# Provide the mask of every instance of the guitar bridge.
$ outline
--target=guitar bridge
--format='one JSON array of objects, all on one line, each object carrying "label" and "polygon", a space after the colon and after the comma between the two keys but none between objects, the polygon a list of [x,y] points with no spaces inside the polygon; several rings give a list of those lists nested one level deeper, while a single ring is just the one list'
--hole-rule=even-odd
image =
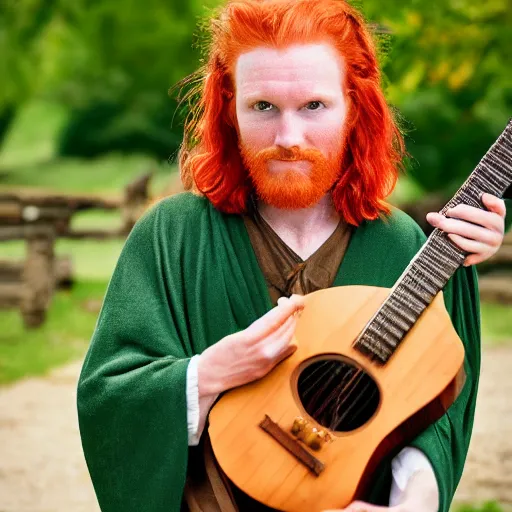
[{"label": "guitar bridge", "polygon": [[300,462],[316,476],[318,477],[325,468],[325,465],[319,460],[307,451],[297,440],[292,437],[285,431],[266,414],[264,420],[259,425],[261,428],[278,442]]}]

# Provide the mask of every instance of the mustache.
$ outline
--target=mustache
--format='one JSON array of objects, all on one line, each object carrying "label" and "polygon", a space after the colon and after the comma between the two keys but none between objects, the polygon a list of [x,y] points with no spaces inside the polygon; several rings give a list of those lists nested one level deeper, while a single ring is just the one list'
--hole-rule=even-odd
[{"label": "mustache", "polygon": [[302,149],[297,146],[288,148],[276,147],[267,148],[257,152],[253,152],[253,156],[259,159],[267,160],[272,159],[284,161],[298,161],[302,160],[311,161],[315,161],[323,156],[319,150],[313,149]]}]

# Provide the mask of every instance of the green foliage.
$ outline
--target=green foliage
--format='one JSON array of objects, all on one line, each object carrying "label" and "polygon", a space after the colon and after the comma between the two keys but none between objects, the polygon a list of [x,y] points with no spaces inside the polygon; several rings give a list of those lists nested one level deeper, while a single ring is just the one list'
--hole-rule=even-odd
[{"label": "green foliage", "polygon": [[0,111],[7,105],[17,105],[26,99],[38,88],[40,75],[38,73],[41,67],[39,42],[47,25],[53,16],[56,0],[43,1],[39,0],[3,0],[1,5],[0,20]]},{"label": "green foliage", "polygon": [[174,121],[177,103],[167,95],[168,88],[198,67],[199,53],[193,49],[193,33],[199,16],[205,7],[218,1],[148,0],[142,3],[135,0],[75,0],[71,2],[60,0],[7,0],[2,5],[0,21],[0,143],[12,120],[11,111],[33,94],[55,99],[71,111],[69,126],[63,133],[59,146],[65,155],[94,156],[109,150],[146,152],[159,158],[167,158],[177,149],[182,137],[179,114]]},{"label": "green foliage", "polygon": [[38,90],[40,84],[41,66],[39,42],[42,34],[53,13],[55,1],[25,0],[20,1],[10,0],[5,0],[1,4],[0,13],[0,147],[14,120],[18,106]]},{"label": "green foliage", "polygon": [[38,101],[28,104],[22,108],[0,153],[0,187],[40,187],[56,191],[82,193],[101,193],[120,196],[125,185],[144,173],[150,171],[154,173],[151,183],[152,194],[157,195],[164,193],[177,168],[165,162],[159,162],[148,156],[137,154],[107,154],[92,160],[85,160],[77,158],[56,158],[55,135],[67,121],[68,117],[62,106],[51,103]]},{"label": "green foliage", "polygon": [[7,136],[0,148],[0,185],[5,172],[14,168],[19,168],[25,165],[39,165],[55,157],[56,151],[56,135],[66,123],[68,117],[66,109],[61,105],[40,101],[25,103],[17,109],[16,116]]},{"label": "green foliage", "polygon": [[[201,52],[193,47],[193,34],[199,17],[223,1],[179,0],[77,0],[66,2],[62,0],[5,0],[0,21],[0,141],[3,123],[6,131],[20,102],[35,93],[56,99],[70,111],[69,123],[59,140],[59,149],[66,155],[94,156],[111,149],[143,151],[161,158],[174,154],[182,135],[181,116],[174,99],[168,98],[166,89],[198,68]],[[378,0],[357,0],[369,21],[389,27],[393,35],[378,37],[388,97],[409,122],[409,149],[414,159],[411,173],[425,190],[456,187],[471,170],[502,128],[512,110],[512,68],[507,64],[511,50],[510,35],[512,16],[507,0],[492,0],[476,3],[471,0],[416,0],[409,2],[390,0],[384,5]]]},{"label": "green foliage", "polygon": [[176,107],[175,103],[156,94],[146,94],[136,99],[141,108],[133,108],[116,100],[106,100],[94,102],[86,107],[73,110],[69,122],[59,138],[59,153],[63,156],[76,156],[84,158],[91,158],[112,151],[118,151],[126,153],[137,152],[145,153],[163,160],[169,158],[171,154],[176,152],[182,137],[181,130],[178,126],[171,130],[170,122]]},{"label": "green foliage", "polygon": [[[55,53],[58,62],[53,66],[54,74],[48,79],[52,92],[72,109],[70,123],[63,133],[59,143],[60,152],[65,155],[94,156],[110,150],[143,152],[165,159],[176,152],[182,137],[181,118],[176,114],[177,100],[168,97],[167,89],[198,67],[199,55],[192,47],[196,18],[203,10],[200,2],[172,2],[160,0],[149,0],[143,3],[132,0],[89,1],[77,0],[56,19],[54,29],[57,34],[55,44],[59,49]],[[66,44],[59,47],[59,39]]]},{"label": "green foliage", "polygon": [[389,83],[388,94],[390,101],[397,106],[409,123],[408,148],[413,157],[412,174],[425,189],[433,191],[445,188],[449,192],[460,185],[505,126],[512,109],[512,68],[507,64],[512,48],[510,37],[512,14],[507,0],[492,0],[476,3],[469,0],[435,0],[427,2],[418,0],[405,4],[397,0],[386,2],[385,10],[377,0],[368,0],[363,4],[368,18],[390,27],[393,34],[390,53],[387,57],[384,69]]}]

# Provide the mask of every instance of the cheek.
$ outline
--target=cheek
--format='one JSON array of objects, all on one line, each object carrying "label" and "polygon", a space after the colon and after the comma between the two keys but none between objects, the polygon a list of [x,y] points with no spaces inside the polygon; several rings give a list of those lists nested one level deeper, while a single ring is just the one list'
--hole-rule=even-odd
[{"label": "cheek", "polygon": [[311,128],[310,135],[310,140],[313,146],[320,150],[325,156],[334,156],[340,151],[343,145],[343,123],[340,123],[340,118],[334,118],[332,119],[326,119],[322,122]]},{"label": "cheek", "polygon": [[246,116],[242,115],[237,117],[238,125],[238,131],[240,139],[244,146],[248,146],[256,150],[264,149],[272,146],[274,140],[272,123],[264,123],[260,120],[256,120],[251,116]]}]

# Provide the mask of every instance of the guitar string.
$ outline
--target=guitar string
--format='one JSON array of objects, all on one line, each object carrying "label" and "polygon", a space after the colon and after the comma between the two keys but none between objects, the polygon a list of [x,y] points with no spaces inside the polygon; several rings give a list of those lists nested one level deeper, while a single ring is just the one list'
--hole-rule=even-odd
[{"label": "guitar string", "polygon": [[[313,398],[305,409],[316,419],[320,417],[327,407],[334,408],[336,412],[330,412],[331,416],[338,419],[331,419],[331,425],[324,425],[330,428],[338,428],[352,408],[356,406],[364,397],[366,390],[372,385],[373,381],[363,370],[339,362],[339,366],[348,366],[348,371],[344,372],[343,380],[338,384],[334,386],[330,393],[323,401],[319,408],[314,411],[311,410],[315,401]],[[360,386],[360,382],[367,376],[367,382],[363,389],[355,398],[340,418],[338,411],[350,397]],[[330,381],[314,391],[316,391],[314,396],[318,399],[321,394],[326,392]],[[363,405],[352,418],[353,419],[364,411],[364,407],[371,399],[375,394],[375,388],[371,395],[365,401]],[[313,389],[310,388],[303,393],[306,394]],[[345,383],[349,376],[351,377],[349,382]],[[337,372],[338,375],[342,369],[341,367]],[[355,371],[355,375],[351,376]],[[327,366],[323,363],[322,366]],[[331,367],[333,366],[331,361]]]}]

